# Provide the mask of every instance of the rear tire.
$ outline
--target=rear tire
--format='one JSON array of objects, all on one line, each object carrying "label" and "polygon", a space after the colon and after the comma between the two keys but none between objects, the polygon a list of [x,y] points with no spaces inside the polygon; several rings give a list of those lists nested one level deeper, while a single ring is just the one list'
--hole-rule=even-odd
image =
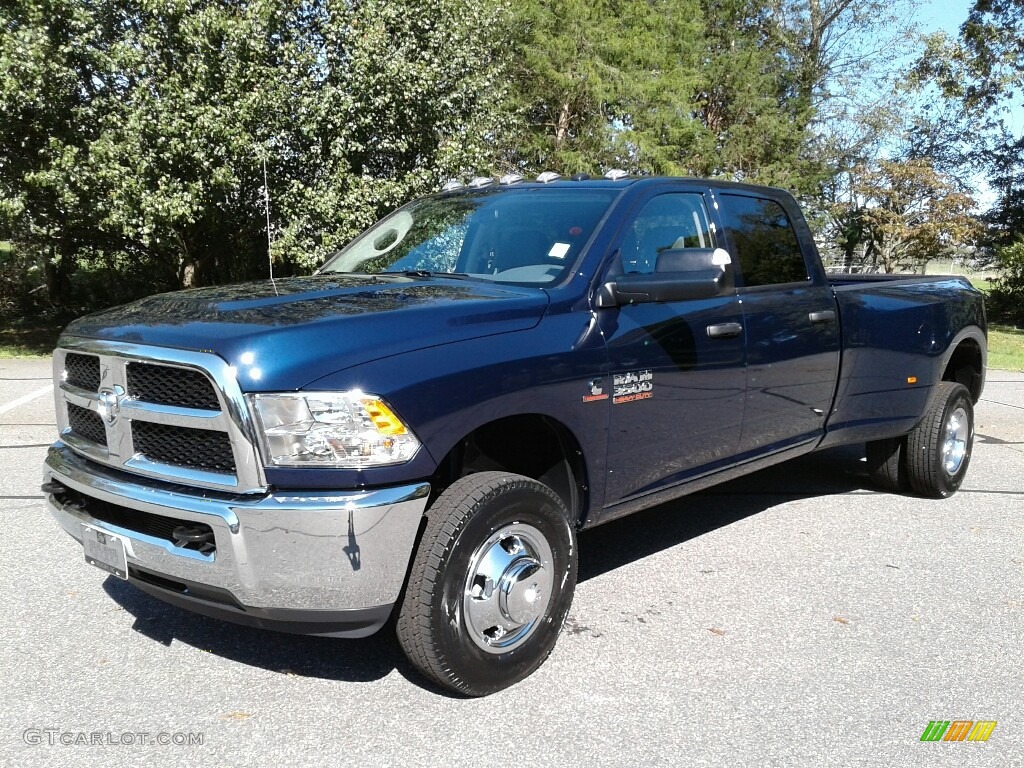
[{"label": "rear tire", "polygon": [[911,488],[920,495],[933,498],[947,498],[957,491],[965,477],[971,456],[974,436],[974,418],[973,403],[969,392],[963,384],[943,381],[938,384],[936,398],[922,420],[907,437],[906,452],[906,469]]},{"label": "rear tire", "polygon": [[462,478],[446,489],[428,511],[428,522],[413,561],[405,595],[396,624],[398,640],[410,662],[427,677],[446,688],[470,696],[484,696],[517,683],[533,673],[550,655],[571,605],[577,572],[576,531],[560,498],[548,487],[528,477],[500,472],[482,472]]},{"label": "rear tire", "polygon": [[866,458],[870,477],[874,484],[883,490],[891,492],[902,492],[909,489],[909,482],[904,457],[906,449],[906,437],[900,437],[868,442],[866,446]]}]

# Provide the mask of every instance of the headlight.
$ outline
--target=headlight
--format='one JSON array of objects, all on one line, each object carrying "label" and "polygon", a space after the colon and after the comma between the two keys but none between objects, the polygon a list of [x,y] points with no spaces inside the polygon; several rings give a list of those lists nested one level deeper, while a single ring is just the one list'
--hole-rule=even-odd
[{"label": "headlight", "polygon": [[261,448],[265,464],[269,466],[325,466],[343,468],[357,468],[401,464],[412,458],[420,446],[418,439],[393,411],[377,396],[356,391],[273,394],[257,394],[248,396],[260,430]]}]

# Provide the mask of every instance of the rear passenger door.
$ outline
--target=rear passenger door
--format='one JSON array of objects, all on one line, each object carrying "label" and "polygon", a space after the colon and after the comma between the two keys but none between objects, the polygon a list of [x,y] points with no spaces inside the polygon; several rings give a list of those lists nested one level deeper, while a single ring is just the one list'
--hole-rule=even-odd
[{"label": "rear passenger door", "polygon": [[730,252],[738,267],[737,284],[743,315],[747,377],[743,424],[739,445],[740,457],[769,453],[821,437],[838,377],[840,339],[838,317],[834,298],[819,261],[801,248],[801,239],[812,242],[801,217],[787,214],[787,200],[744,190],[716,192],[717,208],[728,236]]}]

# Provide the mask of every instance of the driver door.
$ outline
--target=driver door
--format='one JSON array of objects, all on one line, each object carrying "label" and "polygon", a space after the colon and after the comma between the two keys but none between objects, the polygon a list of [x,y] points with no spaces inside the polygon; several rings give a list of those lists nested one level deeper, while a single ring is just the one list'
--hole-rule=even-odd
[{"label": "driver door", "polygon": [[[630,304],[599,309],[607,340],[611,369],[607,385],[611,391],[606,505],[610,506],[684,481],[729,464],[738,451],[745,396],[743,317],[736,291],[731,288],[712,298]],[[705,195],[698,191],[671,191],[654,195],[640,204],[619,235],[617,252],[609,266],[609,275],[636,272],[657,272],[659,255],[669,250],[678,261],[680,248],[708,249],[723,245],[709,213]]]}]

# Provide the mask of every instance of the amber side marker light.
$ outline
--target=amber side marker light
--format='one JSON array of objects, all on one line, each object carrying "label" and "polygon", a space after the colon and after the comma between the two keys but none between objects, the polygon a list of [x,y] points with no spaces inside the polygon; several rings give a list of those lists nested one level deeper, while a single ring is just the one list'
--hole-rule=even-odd
[{"label": "amber side marker light", "polygon": [[916,376],[910,376],[908,377],[907,378],[907,383],[911,385],[916,384],[918,380]]}]

